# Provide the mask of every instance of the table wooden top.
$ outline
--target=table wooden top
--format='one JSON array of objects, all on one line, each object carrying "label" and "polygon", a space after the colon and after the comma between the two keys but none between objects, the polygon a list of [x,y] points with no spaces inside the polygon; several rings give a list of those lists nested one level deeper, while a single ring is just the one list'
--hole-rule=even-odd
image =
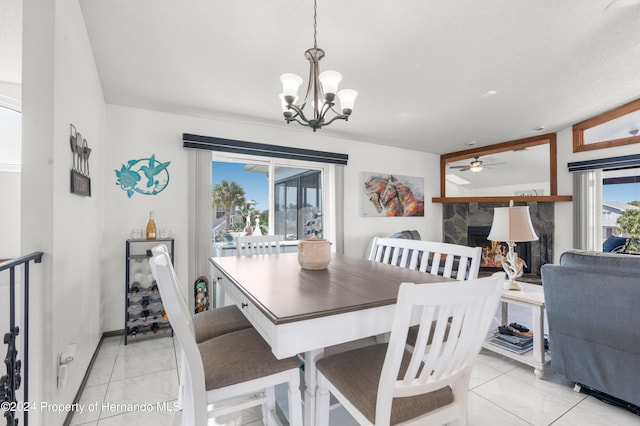
[{"label": "table wooden top", "polygon": [[331,262],[328,269],[315,271],[305,270],[299,266],[296,253],[275,255],[261,255],[237,257],[212,257],[211,261],[248,299],[274,323],[278,324],[309,319],[387,305],[396,303],[399,286],[402,282],[425,283],[435,283],[450,282],[455,280],[431,274],[333,253]]}]

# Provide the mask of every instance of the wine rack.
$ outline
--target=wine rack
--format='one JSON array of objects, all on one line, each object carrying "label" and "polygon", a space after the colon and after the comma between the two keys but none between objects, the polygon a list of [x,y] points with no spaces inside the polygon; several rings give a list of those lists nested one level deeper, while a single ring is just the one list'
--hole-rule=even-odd
[{"label": "wine rack", "polygon": [[172,329],[165,313],[161,297],[156,283],[151,273],[148,261],[151,256],[151,248],[159,244],[166,244],[173,263],[174,255],[174,238],[152,240],[140,239],[126,239],[125,308],[125,343],[139,341],[159,337],[173,335]]}]

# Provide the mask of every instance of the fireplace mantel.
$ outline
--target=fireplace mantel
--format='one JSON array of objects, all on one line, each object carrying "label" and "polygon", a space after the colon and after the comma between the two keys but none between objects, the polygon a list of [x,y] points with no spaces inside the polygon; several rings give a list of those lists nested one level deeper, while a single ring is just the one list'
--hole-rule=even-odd
[{"label": "fireplace mantel", "polygon": [[478,197],[433,197],[431,202],[438,203],[485,203],[508,202],[512,200],[515,202],[565,202],[572,201],[572,196],[568,195],[565,196],[559,195],[553,196],[500,196]]}]

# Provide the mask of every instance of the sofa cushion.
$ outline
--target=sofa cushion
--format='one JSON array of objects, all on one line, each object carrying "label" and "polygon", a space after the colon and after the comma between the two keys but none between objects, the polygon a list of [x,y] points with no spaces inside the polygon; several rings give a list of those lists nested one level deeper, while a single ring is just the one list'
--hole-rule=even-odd
[{"label": "sofa cushion", "polygon": [[575,250],[569,250],[561,255],[560,260],[560,264],[565,266],[604,272],[610,272],[618,274],[631,274],[636,275],[640,269],[640,256],[624,254],[595,252],[591,251]]},{"label": "sofa cushion", "polygon": [[630,238],[614,236],[612,235],[607,238],[603,243],[602,252],[611,252],[615,253],[624,252],[625,247]]}]

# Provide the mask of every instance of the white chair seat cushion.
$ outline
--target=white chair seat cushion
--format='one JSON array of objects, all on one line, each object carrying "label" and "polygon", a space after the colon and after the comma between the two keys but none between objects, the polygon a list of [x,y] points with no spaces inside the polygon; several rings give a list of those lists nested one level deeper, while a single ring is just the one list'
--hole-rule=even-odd
[{"label": "white chair seat cushion", "polygon": [[205,386],[207,391],[240,383],[264,377],[300,367],[300,362],[297,357],[291,357],[280,360],[276,359],[269,346],[254,328],[245,329],[222,335],[198,344],[199,350],[202,358],[205,376]]},{"label": "white chair seat cushion", "polygon": [[215,337],[232,332],[251,327],[250,323],[236,305],[231,305],[201,312],[197,314],[193,315],[193,320],[196,342],[200,343]]},{"label": "white chair seat cushion", "polygon": [[[321,359],[317,363],[317,368],[371,423],[375,425],[375,416],[378,384],[379,384],[381,372],[387,350],[387,344],[378,344],[332,355]],[[394,398],[392,403],[391,424],[398,424],[449,404],[453,402],[453,392],[449,386],[433,392],[412,397]],[[411,355],[407,350],[401,367],[399,376],[404,375]]]}]

